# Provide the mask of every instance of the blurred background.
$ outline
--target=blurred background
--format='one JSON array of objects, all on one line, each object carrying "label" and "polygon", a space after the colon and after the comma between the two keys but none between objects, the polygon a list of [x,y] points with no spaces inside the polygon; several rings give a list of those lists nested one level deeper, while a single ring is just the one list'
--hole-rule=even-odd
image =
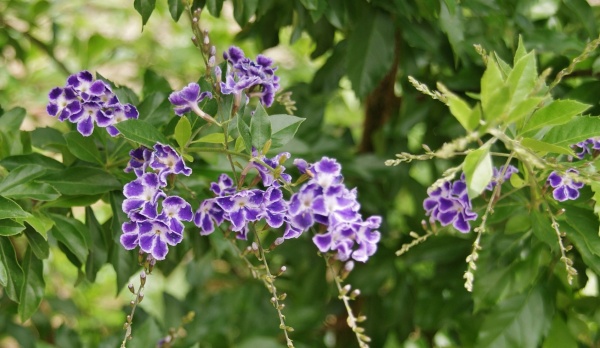
[{"label": "blurred background", "polygon": [[[368,318],[364,325],[375,347],[475,347],[482,322],[504,299],[529,287],[528,271],[535,267],[535,274],[555,274],[548,264],[532,263],[510,241],[514,236],[500,234],[504,245],[482,261],[488,287],[468,293],[462,285],[473,237],[447,229],[398,258],[394,253],[410,240],[409,231],[422,233],[423,203],[427,188],[453,161],[437,160],[386,168],[384,161],[403,151],[421,152],[423,143],[434,149],[464,132],[443,104],[417,92],[407,81],[409,75],[433,88],[438,80],[457,94],[476,97],[484,64],[475,44],[511,63],[520,34],[528,50],[536,50],[539,72],[550,68],[550,80],[584,49],[587,42],[598,37],[599,7],[583,0],[371,0],[232,0],[196,0],[193,6],[204,7],[200,20],[217,49],[217,58],[232,44],[243,48],[249,58],[261,53],[273,59],[283,87],[296,103],[296,115],[306,118],[293,142],[282,149],[309,161],[328,156],[340,160],[348,187],[357,187],[363,215],[383,216],[382,237],[377,254],[366,264],[357,264],[348,281],[362,293],[354,309]],[[159,0],[145,26],[130,0],[79,0],[29,1],[1,0],[0,5],[0,105],[5,111],[20,105],[28,111],[23,131],[41,126],[64,127],[46,114],[47,93],[55,86],[62,86],[69,74],[87,69],[135,92],[141,103],[157,96],[144,86],[163,83],[162,99],[205,73],[200,53],[192,44],[189,19],[184,12],[178,21],[174,1]],[[178,347],[283,347],[277,317],[262,284],[250,276],[242,261],[230,252],[216,233],[189,253],[183,253],[152,275],[141,310],[136,315],[132,347],[150,347],[193,310],[195,318],[183,326],[186,334],[174,344]],[[45,262],[46,297],[36,315],[25,323],[17,322],[14,303],[0,296],[0,347],[112,347],[119,346],[130,293],[117,287],[117,275],[111,263],[99,269],[94,281],[83,278],[55,246]],[[285,312],[297,347],[355,347],[357,342],[345,322],[345,310],[308,235],[301,241],[286,242],[271,255],[274,266],[287,265],[287,276],[278,279],[278,288],[288,294]],[[596,275],[582,267],[578,288],[567,290],[554,283],[552,300],[557,303],[549,317],[553,330],[546,329],[544,347],[599,346],[600,313],[597,286],[580,292]],[[600,112],[599,52],[594,52],[553,92],[556,97],[576,99],[591,104],[590,115]],[[93,207],[101,224],[110,218],[110,206],[100,203]],[[197,228],[188,225],[186,234],[197,237]],[[559,338],[546,336],[555,329],[563,333]],[[269,114],[285,112],[276,103]],[[560,296],[585,302],[560,302]],[[497,294],[488,290],[496,285],[504,289]]]}]

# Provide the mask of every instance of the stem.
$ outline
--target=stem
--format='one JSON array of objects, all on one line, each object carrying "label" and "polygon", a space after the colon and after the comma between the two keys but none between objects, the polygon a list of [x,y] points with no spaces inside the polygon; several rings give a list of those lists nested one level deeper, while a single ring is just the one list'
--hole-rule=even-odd
[{"label": "stem", "polygon": [[[127,340],[131,339],[131,333],[132,329],[131,328],[135,312],[138,305],[143,299],[143,292],[145,285],[147,276],[145,270],[140,273],[140,286],[135,294],[135,300],[132,300],[131,303],[132,308],[130,313],[127,317],[127,321],[124,325],[124,329],[126,330],[123,340],[121,344],[121,348],[125,348],[126,346]],[[133,289],[133,285],[131,283],[129,289]]]},{"label": "stem", "polygon": [[187,149],[187,152],[213,152],[222,153],[226,154],[240,157],[250,161],[251,157],[250,155],[249,155],[237,152],[222,148],[210,147],[191,147]]},{"label": "stem", "polygon": [[348,315],[347,322],[349,326],[355,334],[359,345],[362,348],[369,348],[369,346],[366,342],[370,341],[369,337],[363,334],[364,330],[363,328],[358,326],[359,318],[355,317],[349,302],[352,298],[347,295],[349,291],[349,286],[346,286],[346,290],[341,284],[341,278],[336,273],[330,261],[331,257],[328,255],[323,256],[330,271],[333,276],[339,295],[338,297],[342,300],[346,309]]}]

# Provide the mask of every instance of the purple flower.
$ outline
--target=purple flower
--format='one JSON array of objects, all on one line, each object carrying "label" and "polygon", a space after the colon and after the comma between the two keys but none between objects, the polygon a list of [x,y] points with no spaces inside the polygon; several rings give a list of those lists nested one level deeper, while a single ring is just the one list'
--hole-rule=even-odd
[{"label": "purple flower", "polygon": [[284,163],[291,156],[289,152],[284,152],[277,155],[270,159],[263,155],[259,156],[257,151],[253,148],[253,157],[260,160],[270,168],[265,167],[263,164],[257,162],[253,162],[252,166],[257,169],[258,172],[265,187],[268,187],[272,185],[279,186],[279,184],[276,179],[278,179],[273,175],[273,171],[277,172],[277,176],[287,183],[291,182],[291,176],[283,171],[285,171],[285,167],[280,164]]},{"label": "purple flower", "polygon": [[271,67],[272,63],[271,59],[259,54],[255,62],[245,57],[244,52],[239,48],[235,46],[231,46],[223,55],[224,59],[228,61],[233,68],[226,76],[226,81],[220,84],[222,94],[235,94],[240,95],[243,91],[247,91],[249,97],[258,96],[262,104],[268,107],[272,105],[275,93],[279,88],[279,77],[275,76],[276,67]]},{"label": "purple flower", "polygon": [[48,96],[49,102],[46,109],[49,115],[58,117],[59,121],[63,121],[69,118],[73,114],[79,113],[81,110],[81,104],[75,91],[69,87],[64,88],[56,87],[50,91]]},{"label": "purple flower", "polygon": [[142,251],[149,253],[157,260],[163,260],[168,252],[168,245],[177,245],[183,238],[182,234],[173,231],[163,222],[156,220],[149,220],[149,221],[138,222],[139,240],[139,245]]},{"label": "purple flower", "polygon": [[78,73],[71,75],[67,80],[67,86],[75,89],[84,101],[95,101],[99,99],[107,90],[110,91],[110,89],[104,81],[98,80],[94,80],[92,74],[88,71],[82,71]]},{"label": "purple flower", "polygon": [[225,174],[221,174],[217,182],[212,182],[210,186],[211,191],[218,196],[224,196],[234,194],[236,190],[233,181],[229,176]]},{"label": "purple flower", "polygon": [[263,192],[259,190],[243,190],[231,196],[223,197],[218,197],[216,200],[219,205],[228,215],[233,228],[231,230],[240,232],[248,222],[259,220],[262,212]]},{"label": "purple flower", "polygon": [[[570,146],[574,150],[580,149],[578,153],[577,151],[575,154],[579,159],[583,159],[584,158],[586,154],[592,154],[592,150],[600,150],[600,137],[593,137],[580,142]],[[591,144],[591,149],[590,147]]]},{"label": "purple flower", "polygon": [[111,120],[110,124],[106,127],[107,131],[110,135],[114,137],[120,134],[117,128],[114,126],[115,124],[128,119],[136,119],[139,117],[139,113],[137,109],[133,105],[129,104],[119,105],[113,108],[115,109],[110,112],[111,116]]},{"label": "purple flower", "polygon": [[77,113],[72,114],[69,118],[70,122],[77,123],[77,130],[84,136],[90,136],[93,132],[95,122],[101,127],[106,127],[112,123],[111,117],[107,116],[102,109],[101,105],[95,102],[87,102],[82,104],[81,110]]},{"label": "purple flower", "polygon": [[[488,184],[485,189],[491,191],[493,190],[500,180],[500,176],[504,170],[505,166],[504,165],[498,168],[494,167],[493,170],[492,180]],[[519,172],[517,168],[511,165],[508,165],[504,174],[502,181],[508,181],[512,175]]]},{"label": "purple flower", "polygon": [[283,198],[283,192],[278,188],[274,187],[270,187],[264,192],[263,201],[263,210],[261,214],[260,213],[260,218],[265,218],[268,225],[274,228],[277,228],[282,226],[284,222],[286,211],[287,213],[287,204]]},{"label": "purple flower", "polygon": [[294,226],[302,230],[306,230],[315,224],[315,218],[313,209],[315,200],[322,194],[322,190],[316,183],[307,183],[301,187],[299,191],[292,196],[289,203],[289,220]]},{"label": "purple flower", "polygon": [[[347,261],[351,256],[355,261],[364,262],[377,251],[377,244],[380,239],[380,233],[376,229],[380,227],[381,221],[381,217],[377,216],[371,216],[365,221],[345,222],[339,223],[328,229],[327,233],[315,235],[312,240],[321,252],[333,251],[337,251],[337,258],[342,261]],[[357,249],[353,250],[354,244],[358,245]]]},{"label": "purple flower", "polygon": [[193,213],[190,204],[182,198],[178,196],[172,196],[165,198],[162,202],[162,210],[156,219],[165,223],[171,231],[181,234],[183,232],[184,226],[181,221],[191,221],[193,217]]},{"label": "purple flower", "polygon": [[221,207],[216,201],[216,199],[205,199],[201,204],[194,216],[194,222],[196,226],[200,227],[200,235],[208,235],[215,231],[215,223],[218,227],[225,219],[225,211]]},{"label": "purple flower", "polygon": [[164,192],[160,189],[161,185],[157,174],[153,173],[145,173],[140,177],[133,181],[125,185],[123,191],[126,198],[123,202],[122,209],[132,221],[142,221],[148,219],[153,219],[157,217],[157,202],[159,198],[165,197]]},{"label": "purple flower", "polygon": [[123,233],[120,237],[120,241],[123,246],[126,250],[131,250],[135,248],[139,245],[139,237],[138,224],[135,222],[129,221],[122,224],[122,229]]},{"label": "purple flower", "polygon": [[[579,196],[579,191],[584,185],[584,183],[575,181],[571,179],[568,175],[563,176],[559,175],[555,170],[549,176],[547,182],[554,188],[553,192],[553,196],[556,201],[562,202],[566,200],[576,200]],[[566,171],[570,173],[578,174],[578,171],[572,168]]]},{"label": "purple flower", "polygon": [[471,202],[467,194],[467,186],[463,178],[452,183],[446,182],[440,187],[430,192],[428,198],[423,202],[423,206],[426,211],[426,215],[430,217],[430,222],[439,221],[444,226],[451,224],[459,231],[463,233],[469,232],[470,228],[469,221],[477,219],[477,214],[472,211]]},{"label": "purple flower", "polygon": [[133,171],[138,178],[143,175],[146,169],[149,165],[152,155],[152,150],[142,146],[138,148],[130,151],[129,156],[130,154],[130,160],[127,166],[124,170],[125,172],[129,172]]},{"label": "purple flower", "polygon": [[175,106],[174,110],[176,114],[180,116],[191,110],[198,109],[198,103],[199,103],[206,98],[212,98],[212,94],[209,92],[201,92],[200,87],[197,83],[190,83],[180,91],[172,92],[169,97],[169,101]]},{"label": "purple flower", "polygon": [[192,173],[191,168],[187,167],[182,157],[170,146],[158,143],[154,145],[154,150],[149,165],[151,168],[159,171],[158,175],[160,180],[161,185],[165,186],[167,183],[167,176],[170,174],[183,174],[188,176]]}]

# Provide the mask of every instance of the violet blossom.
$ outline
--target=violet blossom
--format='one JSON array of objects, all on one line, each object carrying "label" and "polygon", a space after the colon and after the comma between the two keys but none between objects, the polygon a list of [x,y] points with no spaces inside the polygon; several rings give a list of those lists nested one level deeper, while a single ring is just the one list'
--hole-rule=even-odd
[{"label": "violet blossom", "polygon": [[175,106],[174,110],[177,115],[180,116],[192,110],[196,111],[199,110],[198,104],[206,98],[211,99],[213,94],[207,91],[201,92],[200,86],[196,83],[190,83],[181,90],[171,93],[168,99]]},{"label": "violet blossom", "polygon": [[[562,202],[566,200],[574,200],[578,198],[580,194],[579,191],[584,185],[584,183],[576,181],[572,179],[567,175],[562,176],[554,170],[549,176],[547,180],[548,184],[554,188],[553,192],[553,196],[556,201]],[[578,174],[578,170],[572,168],[566,171],[570,173]]]},{"label": "violet blossom", "polygon": [[423,206],[426,211],[426,215],[430,217],[430,222],[439,221],[443,227],[452,224],[459,232],[466,233],[470,231],[470,226],[469,221],[477,219],[477,214],[472,211],[471,202],[467,193],[467,186],[464,178],[462,178],[452,183],[448,181],[444,182],[441,186],[429,192],[429,197],[423,202]]}]

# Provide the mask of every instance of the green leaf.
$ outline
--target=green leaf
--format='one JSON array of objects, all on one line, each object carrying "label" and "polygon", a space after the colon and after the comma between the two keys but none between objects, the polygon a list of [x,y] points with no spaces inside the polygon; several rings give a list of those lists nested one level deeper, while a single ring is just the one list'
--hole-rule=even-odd
[{"label": "green leaf", "polygon": [[530,115],[543,100],[545,98],[539,97],[531,97],[519,103],[509,112],[506,122],[518,122]]},{"label": "green leaf", "polygon": [[534,134],[540,129],[547,126],[561,125],[570,121],[575,116],[580,114],[589,108],[591,106],[572,100],[556,100],[538,110],[537,110],[525,124],[520,134],[525,136]]},{"label": "green leaf", "polygon": [[25,228],[23,224],[13,220],[9,219],[4,219],[0,220],[0,236],[9,236],[18,234],[22,232]]},{"label": "green leaf", "polygon": [[468,191],[468,195],[471,200],[480,195],[491,180],[493,175],[493,167],[488,146],[468,153],[464,161],[463,170],[465,174]]},{"label": "green leaf", "polygon": [[62,195],[94,195],[122,188],[121,184],[115,177],[103,170],[97,168],[87,167],[72,167],[62,171],[53,173],[44,177],[44,182],[48,183],[58,190]]},{"label": "green leaf", "polygon": [[[223,144],[225,141],[225,137],[224,133],[211,133],[196,140],[192,142],[195,143],[206,143]],[[228,137],[228,142],[230,142],[234,140],[232,137]]]},{"label": "green leaf", "polygon": [[213,17],[220,17],[220,15],[222,8],[224,0],[207,0],[206,5],[206,7],[210,13]]},{"label": "green leaf", "polygon": [[556,249],[558,242],[557,236],[554,229],[551,226],[552,223],[548,217],[548,216],[542,213],[537,210],[530,211],[531,224],[533,233],[539,240],[547,244],[552,250]]},{"label": "green leaf", "polygon": [[5,237],[0,237],[0,284],[4,289],[4,291],[12,301],[19,303],[20,290],[23,282],[23,272],[17,260],[15,250],[9,238]]},{"label": "green leaf", "polygon": [[0,219],[23,218],[27,218],[31,216],[31,214],[25,211],[15,202],[7,198],[0,196]]},{"label": "green leaf", "polygon": [[485,318],[479,333],[476,346],[481,348],[492,347],[537,347],[543,335],[550,324],[549,316],[552,314],[540,289],[533,289],[526,293],[517,295],[506,299],[499,303],[497,307]]},{"label": "green leaf", "polygon": [[142,19],[142,27],[146,24],[152,13],[155,7],[155,4],[156,0],[135,0],[134,3],[134,7],[137,12],[141,15]]},{"label": "green leaf", "polygon": [[252,145],[252,138],[250,134],[250,130],[248,126],[242,117],[237,117],[237,123],[238,131],[243,140],[246,150],[247,153],[251,153]]},{"label": "green leaf", "polygon": [[59,192],[49,184],[37,182],[29,182],[12,188],[2,193],[6,197],[16,199],[23,199],[27,198],[42,201],[51,201],[61,196]]},{"label": "green leaf", "polygon": [[183,1],[184,0],[168,0],[169,11],[171,15],[172,18],[177,22],[181,16],[185,7]]},{"label": "green leaf", "polygon": [[542,348],[565,348],[578,347],[577,341],[562,318],[560,313],[556,313],[552,322],[548,335],[544,341]]},{"label": "green leaf", "polygon": [[89,252],[89,235],[84,224],[77,220],[56,214],[50,214],[51,218],[54,220],[55,224],[51,231],[54,238],[65,245],[74,255],[81,264],[84,264]]},{"label": "green leaf", "polygon": [[38,211],[34,211],[32,216],[24,219],[24,221],[28,223],[34,230],[42,236],[44,240],[47,240],[47,232],[51,229],[54,224],[54,221],[44,214]]},{"label": "green leaf", "polygon": [[462,52],[462,48],[464,43],[464,25],[465,21],[462,15],[462,10],[455,11],[450,11],[446,2],[440,2],[440,8],[439,21],[440,27],[447,35],[449,41],[455,56],[460,56]]},{"label": "green leaf", "polygon": [[516,105],[522,101],[529,97],[529,95],[533,90],[535,86],[537,78],[537,72],[536,61],[534,52],[530,52],[517,61],[509,75],[506,82],[510,90],[510,97],[511,105]]},{"label": "green leaf", "polygon": [[37,232],[31,227],[27,227],[25,230],[25,235],[28,241],[29,245],[31,249],[34,253],[37,258],[41,259],[45,259],[49,257],[49,245],[47,241],[44,236]]},{"label": "green leaf", "polygon": [[526,49],[523,43],[522,36],[523,35],[519,35],[518,42],[517,50],[516,50],[514,58],[514,63],[512,64],[516,65],[519,60],[524,57],[527,53]]},{"label": "green leaf", "polygon": [[241,152],[245,149],[244,140],[241,136],[236,139],[234,150],[236,152],[242,153]]},{"label": "green leaf", "polygon": [[46,170],[44,167],[38,165],[32,164],[20,166],[12,170],[0,183],[0,193],[4,192],[11,188],[16,187],[24,183],[26,183],[45,174]]},{"label": "green leaf", "polygon": [[484,113],[484,117],[489,120],[488,110],[492,109],[491,108],[491,104],[492,98],[499,90],[504,84],[503,77],[497,62],[493,56],[489,56],[486,69],[482,77],[481,82],[481,96],[482,106]]},{"label": "green leaf", "polygon": [[488,103],[487,110],[483,103],[484,101],[482,93],[482,99],[483,115],[486,120],[493,120],[504,119],[509,109],[510,103],[510,90],[508,86],[503,86],[496,89],[495,93],[491,97]]},{"label": "green leaf", "polygon": [[478,114],[473,112],[475,111],[462,99],[449,91],[444,87],[442,91],[447,98],[448,102],[448,106],[451,113],[467,131],[473,131],[479,124],[479,118],[477,118]]},{"label": "green leaf", "polygon": [[111,228],[113,239],[112,244],[109,240],[109,262],[112,264],[117,276],[116,289],[117,294],[127,283],[132,274],[139,268],[137,260],[137,253],[132,251],[125,250],[120,243],[120,236],[122,233],[122,224],[129,220],[127,216],[122,210],[122,203],[124,200],[124,196],[119,192],[112,192],[110,195],[110,201],[112,213]]},{"label": "green leaf", "polygon": [[245,27],[249,20],[255,13],[258,7],[258,0],[233,0],[234,8],[234,17],[236,21],[241,27]]},{"label": "green leaf", "polygon": [[191,125],[187,117],[182,116],[175,127],[174,136],[178,144],[182,148],[186,145],[191,136],[192,132]]},{"label": "green leaf", "polygon": [[272,132],[271,138],[272,142],[272,148],[277,148],[282,146],[288,143],[293,138],[300,126],[305,120],[305,118],[290,115],[280,114],[269,116],[271,122]]},{"label": "green leaf", "polygon": [[107,263],[108,255],[108,243],[112,243],[110,232],[106,233],[98,221],[91,207],[87,206],[85,210],[87,232],[89,233],[91,241],[91,247],[85,266],[85,271],[87,279],[91,282],[95,282],[96,275],[100,268]]},{"label": "green leaf", "polygon": [[563,147],[572,145],[592,137],[598,136],[600,133],[600,117],[596,116],[580,116],[574,118],[569,122],[559,127],[552,128],[542,139],[542,141]]},{"label": "green leaf", "polygon": [[253,146],[259,151],[261,150],[267,141],[271,138],[272,130],[271,122],[269,117],[262,105],[259,103],[256,109],[254,114],[251,119],[250,126],[251,141]]},{"label": "green leaf", "polygon": [[3,114],[0,113],[0,130],[12,130],[19,129],[24,119],[26,114],[26,110],[20,107],[16,107]]},{"label": "green leaf", "polygon": [[38,153],[29,153],[31,154],[11,156],[0,160],[0,165],[11,171],[22,165],[26,165],[30,164],[39,165],[46,168],[46,170],[61,170],[65,168],[63,164],[49,157],[42,155]]},{"label": "green leaf", "polygon": [[92,137],[83,137],[78,131],[74,131],[64,134],[64,135],[69,151],[76,157],[82,160],[103,165],[105,161],[101,156],[100,152],[97,147]]},{"label": "green leaf", "polygon": [[45,284],[43,274],[43,262],[32,253],[31,248],[28,248],[25,254],[23,265],[23,270],[24,274],[22,287],[20,293],[20,302],[18,307],[18,311],[20,319],[23,322],[30,318],[37,310],[44,296]]},{"label": "green leaf", "polygon": [[150,316],[138,327],[136,329],[132,335],[132,340],[127,342],[127,347],[132,348],[141,348],[154,347],[158,341],[162,338],[161,329],[153,318]]},{"label": "green leaf", "polygon": [[394,23],[388,14],[382,11],[377,11],[374,13],[365,13],[355,25],[355,29],[350,33],[348,38],[347,69],[347,75],[357,96],[361,99],[373,90],[391,68],[394,61],[394,44],[395,40],[394,36],[395,30]]},{"label": "green leaf", "polygon": [[600,274],[600,238],[598,237],[599,225],[598,218],[594,216],[592,211],[569,205],[566,209],[565,215],[566,221],[560,224],[561,228],[566,234],[569,239],[574,245],[581,255],[583,260],[587,266],[591,268],[596,274]]},{"label": "green leaf", "polygon": [[569,155],[573,156],[574,154],[573,150],[569,147],[559,146],[548,143],[530,138],[525,138],[521,140],[521,144],[526,147],[530,149],[543,155],[549,152],[554,153]]},{"label": "green leaf", "polygon": [[[161,76],[151,69],[146,69],[144,73],[143,80],[143,84],[142,93],[145,98],[152,95],[153,93],[160,92],[164,93],[166,95],[170,94],[172,91],[171,87],[168,81],[162,76]],[[161,98],[153,99],[155,98],[150,98],[149,100],[155,103],[158,102],[160,103],[163,96],[161,94]],[[182,0],[177,1],[181,4]]]},{"label": "green leaf", "polygon": [[115,126],[125,138],[147,147],[151,148],[158,142],[164,144],[168,144],[168,142],[164,135],[148,122],[143,120],[129,119],[115,124]]}]

